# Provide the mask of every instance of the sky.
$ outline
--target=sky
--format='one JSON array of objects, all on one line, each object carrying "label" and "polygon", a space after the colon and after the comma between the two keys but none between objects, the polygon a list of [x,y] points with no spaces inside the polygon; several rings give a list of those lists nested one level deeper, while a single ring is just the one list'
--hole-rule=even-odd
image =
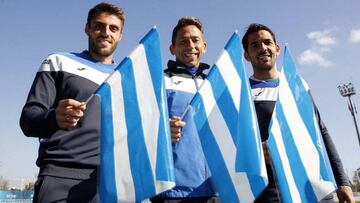
[{"label": "sky", "polygon": [[[360,69],[358,59],[360,59],[360,15],[358,11],[360,2],[356,0],[341,1],[337,0],[268,1],[264,0],[253,1],[235,0],[184,0],[180,1],[164,0],[121,0],[123,1],[108,1],[116,4],[125,9],[126,15],[125,28],[122,39],[115,54],[115,60],[119,62],[128,55],[142,37],[155,25],[160,33],[163,61],[165,65],[168,59],[173,59],[169,52],[171,33],[179,18],[183,16],[197,16],[204,25],[207,48],[203,61],[211,65],[214,64],[225,44],[235,30],[242,36],[249,23],[262,23],[274,30],[278,42],[283,50],[287,42],[299,72],[308,83],[321,114],[341,158],[346,171],[350,177],[353,171],[360,167],[360,148],[355,129],[353,119],[347,107],[347,100],[338,93],[337,85],[352,82],[360,95]],[[80,52],[87,49],[87,36],[83,32],[88,10],[100,1],[91,0],[63,1],[33,0],[0,0],[0,122],[0,178],[9,180],[12,186],[21,186],[26,182],[35,180],[38,169],[35,164],[38,147],[38,139],[24,136],[19,126],[20,113],[37,70],[44,59],[49,54],[63,51]],[[360,108],[360,96],[356,95],[352,97],[354,104]],[[250,64],[246,63],[248,75],[252,73]],[[278,61],[278,69],[282,64],[282,56]],[[359,113],[356,119],[360,122]]]}]

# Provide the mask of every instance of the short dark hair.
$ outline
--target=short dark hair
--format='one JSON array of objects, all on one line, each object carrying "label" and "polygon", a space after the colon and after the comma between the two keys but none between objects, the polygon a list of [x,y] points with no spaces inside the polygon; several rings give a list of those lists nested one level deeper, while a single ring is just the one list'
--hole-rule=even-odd
[{"label": "short dark hair", "polygon": [[261,30],[265,30],[269,32],[272,36],[275,43],[276,43],[276,40],[275,35],[272,30],[268,27],[264,25],[255,23],[253,23],[249,25],[242,39],[242,44],[245,51],[246,53],[248,50],[248,36],[252,33],[257,32]]},{"label": "short dark hair", "polygon": [[92,8],[89,11],[87,19],[87,25],[90,25],[91,20],[96,16],[101,13],[108,13],[116,16],[120,19],[122,27],[123,28],[125,20],[125,13],[123,9],[113,4],[103,2],[96,5]]},{"label": "short dark hair", "polygon": [[199,19],[195,17],[190,16],[187,16],[180,18],[177,24],[174,28],[172,34],[172,44],[174,45],[176,40],[177,34],[180,28],[190,25],[194,25],[195,26],[204,34],[203,26]]}]

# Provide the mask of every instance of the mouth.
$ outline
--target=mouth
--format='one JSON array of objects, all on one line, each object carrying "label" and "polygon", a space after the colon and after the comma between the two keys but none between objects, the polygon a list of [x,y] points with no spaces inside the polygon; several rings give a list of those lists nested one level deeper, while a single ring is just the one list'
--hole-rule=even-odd
[{"label": "mouth", "polygon": [[271,54],[260,54],[259,56],[258,54],[258,59],[264,61],[266,61],[270,59],[271,58]]},{"label": "mouth", "polygon": [[110,40],[106,39],[100,39],[102,38],[98,39],[98,41],[101,45],[106,46],[108,46],[112,44],[112,42]]},{"label": "mouth", "polygon": [[188,58],[193,58],[197,57],[198,54],[194,52],[188,52],[184,53],[184,56]]}]

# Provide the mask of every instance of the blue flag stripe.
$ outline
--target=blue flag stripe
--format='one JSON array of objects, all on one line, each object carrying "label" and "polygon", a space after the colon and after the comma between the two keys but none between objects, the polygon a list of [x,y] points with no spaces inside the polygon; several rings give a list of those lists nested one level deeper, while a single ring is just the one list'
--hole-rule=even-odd
[{"label": "blue flag stripe", "polygon": [[102,155],[100,160],[100,164],[102,167],[100,173],[100,193],[105,193],[109,194],[105,196],[100,196],[102,202],[117,202],[117,196],[115,179],[112,177],[115,177],[114,163],[112,162],[105,164],[108,159],[113,160],[114,158],[114,154],[111,146],[114,146],[113,140],[114,140],[112,120],[113,120],[112,115],[112,110],[111,106],[112,106],[111,98],[110,85],[105,84],[100,87],[99,91],[99,95],[101,98],[101,105],[103,110],[101,111],[102,117],[105,116],[109,119],[105,123],[101,123],[101,129],[102,133],[106,132],[108,136],[102,138],[101,143],[100,150]]}]

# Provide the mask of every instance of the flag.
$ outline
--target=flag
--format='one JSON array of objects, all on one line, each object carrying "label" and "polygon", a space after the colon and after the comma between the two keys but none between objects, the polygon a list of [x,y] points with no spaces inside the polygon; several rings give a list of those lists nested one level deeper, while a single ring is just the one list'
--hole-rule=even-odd
[{"label": "flag", "polygon": [[285,47],[283,62],[283,69],[279,76],[280,82],[278,93],[278,97],[269,127],[269,148],[273,162],[282,202],[318,202],[326,196],[335,190],[335,182],[326,151],[319,128],[313,105],[312,100],[308,92],[307,84],[302,80],[301,76],[297,73],[295,65],[287,47]]},{"label": "flag", "polygon": [[101,99],[101,123],[100,178],[100,200],[105,203],[120,202],[139,202],[175,186],[170,130],[168,121],[167,108],[163,75],[163,69],[161,56],[159,35],[156,28],[152,28],[129,56],[124,59],[104,83],[97,89],[96,93]]},{"label": "flag", "polygon": [[191,106],[189,112],[193,113],[195,124],[199,134],[204,153],[208,163],[217,192],[218,191],[221,201],[229,203],[236,202],[252,202],[261,192],[267,186],[267,178],[261,142],[254,105],[252,100],[248,78],[245,71],[243,59],[243,51],[238,34],[234,33],[226,45],[215,65],[210,70],[208,75],[190,104]]}]

